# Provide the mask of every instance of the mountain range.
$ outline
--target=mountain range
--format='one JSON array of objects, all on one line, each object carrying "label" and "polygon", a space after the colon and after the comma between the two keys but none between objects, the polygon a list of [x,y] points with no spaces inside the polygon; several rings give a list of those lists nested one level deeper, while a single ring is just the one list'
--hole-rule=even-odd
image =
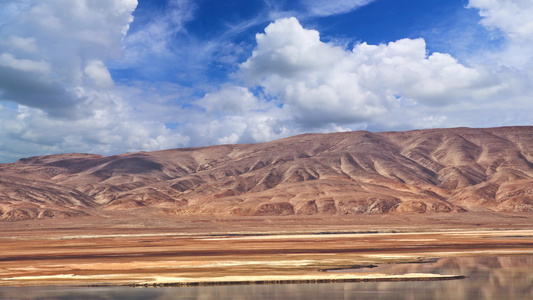
[{"label": "mountain range", "polygon": [[42,218],[62,218],[93,215],[105,215],[105,211],[139,211],[148,210],[173,215],[260,216],[315,215],[397,214],[412,213],[456,213],[470,211],[533,212],[533,126],[520,127],[428,129],[400,132],[374,132],[362,131],[322,134],[305,134],[265,143],[225,145],[132,153],[105,157],[100,155],[72,153],[25,158],[13,163],[0,164],[0,220],[9,221]]}]

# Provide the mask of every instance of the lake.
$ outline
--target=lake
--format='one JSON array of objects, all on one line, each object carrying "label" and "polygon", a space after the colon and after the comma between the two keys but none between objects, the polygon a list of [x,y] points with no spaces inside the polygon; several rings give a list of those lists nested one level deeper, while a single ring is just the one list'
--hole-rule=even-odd
[{"label": "lake", "polygon": [[469,276],[465,279],[446,281],[416,282],[333,283],[323,284],[250,285],[159,288],[102,287],[0,287],[0,299],[145,299],[311,299],[451,299],[455,300],[466,299],[533,299],[533,255],[521,255],[519,256],[441,258],[421,263],[385,264],[369,269],[336,270],[333,272],[375,272],[391,274],[420,273],[453,274]]}]

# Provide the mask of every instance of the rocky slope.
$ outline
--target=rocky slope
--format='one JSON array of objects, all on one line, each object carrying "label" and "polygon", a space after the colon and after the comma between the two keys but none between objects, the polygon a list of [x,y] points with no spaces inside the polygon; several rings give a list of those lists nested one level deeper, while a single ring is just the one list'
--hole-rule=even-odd
[{"label": "rocky slope", "polygon": [[149,209],[171,214],[264,215],[322,214],[335,215],[386,213],[419,213],[485,210],[523,212],[533,212],[533,127],[503,127],[483,129],[458,128],[374,133],[364,131],[324,134],[306,134],[262,144],[228,145],[136,153],[107,157],[88,154],[67,154],[26,158],[14,163],[0,165],[0,220],[12,220],[51,217],[68,217],[97,213],[103,210],[138,210]]}]

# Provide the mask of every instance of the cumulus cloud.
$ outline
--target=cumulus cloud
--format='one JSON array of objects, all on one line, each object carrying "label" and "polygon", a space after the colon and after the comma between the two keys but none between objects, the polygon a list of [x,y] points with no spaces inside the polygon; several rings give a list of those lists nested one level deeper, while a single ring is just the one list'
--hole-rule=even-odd
[{"label": "cumulus cloud", "polygon": [[481,99],[497,91],[499,87],[494,85],[491,75],[479,69],[468,67],[461,64],[449,54],[436,52],[428,55],[425,40],[420,39],[404,39],[380,45],[359,44],[353,49],[351,59],[351,72],[357,74],[357,79],[366,89],[375,91],[380,90],[387,90],[397,97],[405,97],[430,106],[441,106],[457,102],[458,100]]},{"label": "cumulus cloud", "polygon": [[110,74],[107,68],[102,61],[98,60],[88,61],[84,69],[84,73],[91,82],[94,87],[98,89],[104,89],[111,88],[114,84]]},{"label": "cumulus cloud", "polygon": [[143,150],[158,150],[186,146],[189,142],[188,138],[168,129],[160,122],[132,119],[122,100],[107,94],[96,94],[87,95],[90,101],[97,101],[101,107],[93,110],[90,116],[73,120],[56,119],[50,118],[43,110],[20,105],[13,109],[4,108],[0,110],[2,132],[0,138],[3,143],[2,148],[13,156],[28,155],[34,155],[36,149],[40,154],[71,152],[82,152],[106,154],[112,154]]},{"label": "cumulus cloud", "polygon": [[84,100],[75,90],[86,85],[89,81],[96,87],[110,87],[112,80],[103,62],[112,57],[119,57],[122,52],[122,39],[125,35],[132,20],[132,12],[137,4],[136,0],[92,1],[78,0],[73,1],[61,0],[49,0],[47,1],[26,1],[22,4],[17,1],[4,1],[3,5],[12,11],[9,26],[0,27],[0,69],[0,99],[42,109],[51,116],[69,118],[84,112],[76,110]]},{"label": "cumulus cloud", "polygon": [[191,137],[191,144],[196,145],[238,143],[247,143],[264,142],[289,136],[296,133],[291,124],[291,116],[284,111],[276,100],[267,100],[257,97],[247,87],[228,85],[206,95],[195,103],[204,110],[205,114],[196,114],[188,121],[189,125],[184,132]]},{"label": "cumulus cloud", "polygon": [[242,76],[249,84],[263,86],[267,94],[280,97],[285,107],[303,127],[319,127],[332,123],[340,125],[375,121],[398,109],[403,103],[398,99],[407,99],[412,102],[430,106],[445,106],[467,99],[480,99],[497,91],[499,87],[495,85],[490,75],[482,71],[462,65],[448,54],[438,53],[428,54],[424,39],[405,39],[379,45],[358,44],[351,50],[322,42],[317,31],[303,28],[295,17],[279,20],[269,25],[262,34],[257,34],[257,48],[249,59],[241,65]]},{"label": "cumulus cloud", "polygon": [[5,25],[0,27],[0,100],[3,104],[0,109],[0,144],[2,148],[0,155],[2,161],[29,155],[68,152],[87,152],[109,154],[143,150],[156,150],[189,145],[189,138],[167,128],[158,118],[147,118],[136,111],[146,96],[141,100],[130,100],[129,96],[136,95],[134,87],[116,87],[106,64],[107,60],[120,58],[123,53],[123,40],[133,19],[132,13],[137,5],[137,0],[115,0],[97,1],[75,0],[48,0],[44,1],[2,1],[2,8],[9,9],[10,13]]},{"label": "cumulus cloud", "polygon": [[15,36],[11,36],[1,43],[5,45],[10,46],[18,50],[20,50],[27,53],[37,53],[38,49],[36,45],[36,39],[34,38],[26,38]]},{"label": "cumulus cloud", "polygon": [[201,122],[189,123],[182,132],[185,136],[189,137],[189,144],[192,146],[199,146],[223,144],[248,143],[266,142],[290,136],[299,133],[294,129],[289,122],[278,116],[282,114],[281,112],[256,112],[241,116],[226,115],[216,119],[210,118],[200,118]]},{"label": "cumulus cloud", "polygon": [[0,66],[15,70],[26,72],[39,73],[43,75],[48,74],[51,70],[50,64],[44,61],[35,61],[27,59],[19,59],[15,58],[12,54],[8,53],[2,53],[0,56]]},{"label": "cumulus cloud", "polygon": [[198,103],[201,106],[209,113],[219,113],[237,115],[242,115],[254,109],[258,108],[259,102],[257,98],[247,89],[243,87],[233,86],[229,86],[213,93],[206,94]]}]

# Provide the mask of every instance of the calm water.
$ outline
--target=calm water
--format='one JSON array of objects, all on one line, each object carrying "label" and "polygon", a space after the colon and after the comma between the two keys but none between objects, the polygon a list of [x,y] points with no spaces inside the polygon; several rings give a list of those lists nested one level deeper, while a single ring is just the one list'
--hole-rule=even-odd
[{"label": "calm water", "polygon": [[[421,282],[346,283],[328,284],[251,285],[231,286],[163,288],[143,288],[114,287],[104,288],[38,287],[10,288],[0,287],[0,299],[260,299],[424,299],[507,299],[533,299],[533,256],[507,256],[503,257],[451,258],[440,259],[430,263],[385,265],[381,265],[371,271],[390,273],[420,272],[446,274],[458,274],[470,276],[466,279],[449,281]],[[367,272],[370,270],[350,270],[357,272]]]}]

